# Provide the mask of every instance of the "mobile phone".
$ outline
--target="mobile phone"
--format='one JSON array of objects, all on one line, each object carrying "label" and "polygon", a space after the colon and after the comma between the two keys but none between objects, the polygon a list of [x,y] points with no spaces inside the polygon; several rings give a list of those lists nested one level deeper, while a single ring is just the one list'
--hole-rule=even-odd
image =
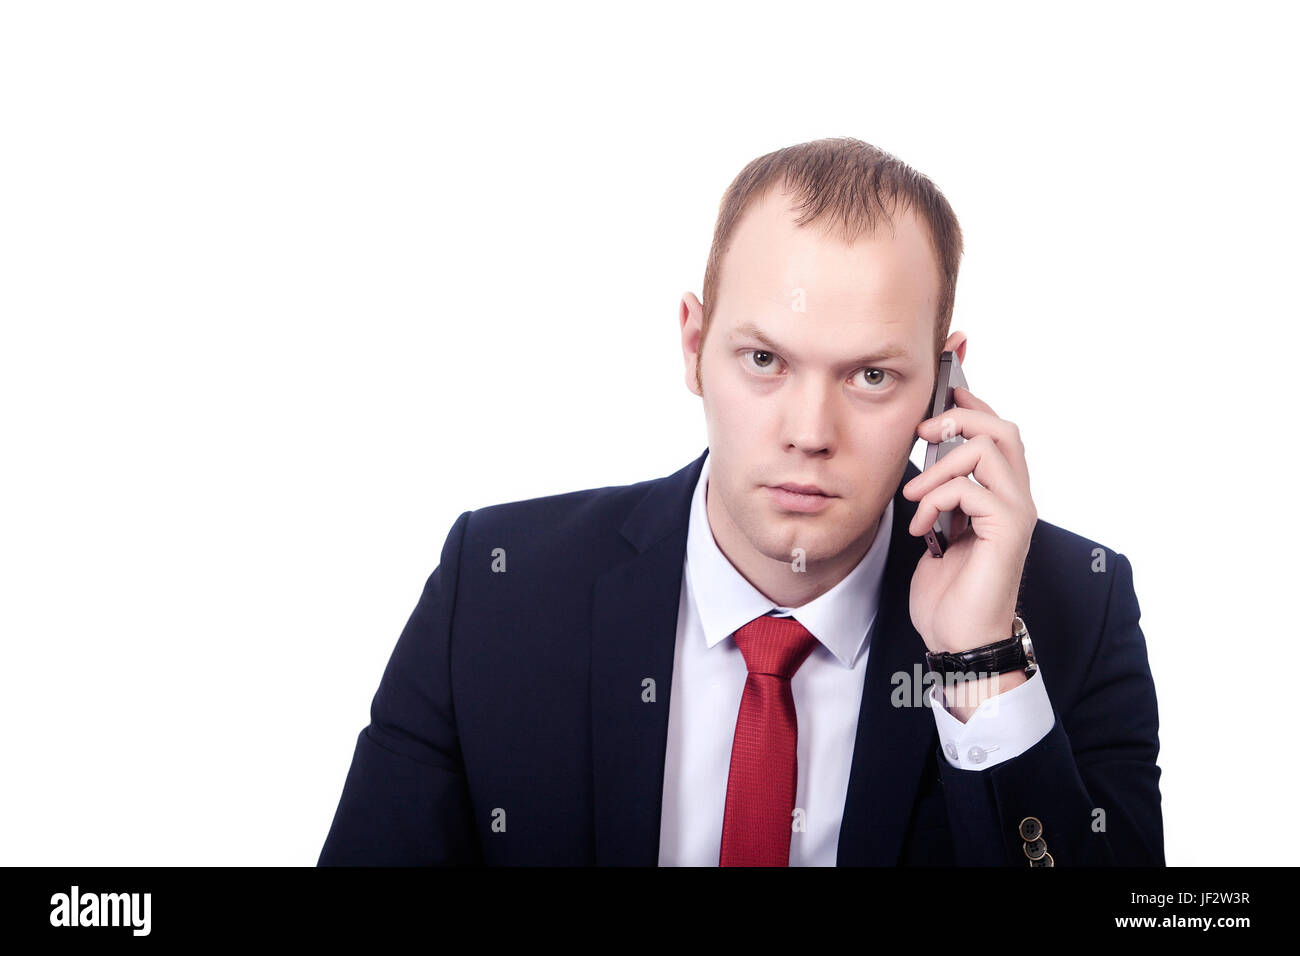
[{"label": "mobile phone", "polygon": [[[952,351],[945,351],[941,353],[930,417],[937,418],[956,405],[954,394],[954,386],[968,387],[957,354]],[[925,539],[931,555],[935,557],[942,557],[950,543],[967,528],[968,518],[958,507],[950,511],[940,513],[933,528],[925,533]],[[928,470],[947,454],[966,441],[959,432],[946,440],[927,443],[923,470]]]}]

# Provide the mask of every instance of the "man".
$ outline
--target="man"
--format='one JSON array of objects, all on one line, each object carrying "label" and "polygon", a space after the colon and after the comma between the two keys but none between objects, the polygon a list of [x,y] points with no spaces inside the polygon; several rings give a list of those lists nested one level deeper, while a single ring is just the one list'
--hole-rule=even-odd
[{"label": "man", "polygon": [[[783,149],[751,162],[723,197],[701,301],[686,293],[679,314],[688,388],[703,400],[709,448],[671,477],[483,508],[460,515],[387,666],[359,741],[320,864],[955,865],[1163,865],[1156,707],[1129,561],[1121,554],[1038,519],[1018,429],[965,389],[941,420],[927,419],[941,351],[966,356],[966,336],[949,332],[962,239],[955,215],[934,184],[893,157],[858,140],[834,138]],[[921,536],[948,510],[969,517],[942,557],[931,557]],[[922,475],[908,459],[916,440],[939,441],[959,433],[967,439]],[[965,667],[936,656],[973,651]]]}]

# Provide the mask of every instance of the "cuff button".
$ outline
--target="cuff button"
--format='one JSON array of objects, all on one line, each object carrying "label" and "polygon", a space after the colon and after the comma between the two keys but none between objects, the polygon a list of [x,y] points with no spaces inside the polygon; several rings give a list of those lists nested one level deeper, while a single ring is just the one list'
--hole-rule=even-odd
[{"label": "cuff button", "polygon": [[1030,842],[1037,840],[1043,834],[1043,827],[1040,821],[1036,817],[1028,816],[1021,820],[1019,826],[1019,832],[1023,840]]}]

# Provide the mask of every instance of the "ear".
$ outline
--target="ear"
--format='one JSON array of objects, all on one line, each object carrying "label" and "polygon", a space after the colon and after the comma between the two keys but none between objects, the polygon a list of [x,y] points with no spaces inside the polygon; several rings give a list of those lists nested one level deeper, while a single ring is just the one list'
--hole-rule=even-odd
[{"label": "ear", "polygon": [[949,336],[945,342],[942,351],[954,351],[959,362],[964,364],[966,351],[967,337],[965,333],[961,331],[954,331]]},{"label": "ear", "polygon": [[702,397],[702,392],[699,382],[699,368],[703,311],[702,305],[693,293],[687,292],[683,295],[679,308],[679,323],[681,327],[681,344],[685,368],[685,380],[688,390],[694,395]]}]

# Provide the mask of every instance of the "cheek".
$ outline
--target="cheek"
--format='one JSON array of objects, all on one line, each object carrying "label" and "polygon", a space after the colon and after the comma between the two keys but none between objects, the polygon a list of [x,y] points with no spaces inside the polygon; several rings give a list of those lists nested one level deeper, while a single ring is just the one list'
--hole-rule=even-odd
[{"label": "cheek", "polygon": [[721,376],[714,383],[706,383],[705,394],[705,410],[711,437],[727,444],[741,444],[760,436],[764,430],[763,408],[748,391],[734,381]]},{"label": "cheek", "polygon": [[860,429],[854,437],[852,455],[860,464],[865,473],[871,475],[873,483],[888,484],[905,468],[916,442],[915,427],[920,418],[914,418],[910,412],[901,411],[863,421]]},{"label": "cheek", "polygon": [[916,426],[928,416],[929,400],[927,396],[922,395],[906,400],[901,400],[894,404],[887,416],[882,418],[879,424],[882,431],[890,436],[892,444],[901,444],[909,447],[916,439]]},{"label": "cheek", "polygon": [[894,448],[900,445],[909,445],[915,438],[915,429],[924,416],[922,412],[917,411],[910,402],[898,401],[872,409],[867,409],[859,419],[859,435],[865,437],[878,450],[882,448]]}]

